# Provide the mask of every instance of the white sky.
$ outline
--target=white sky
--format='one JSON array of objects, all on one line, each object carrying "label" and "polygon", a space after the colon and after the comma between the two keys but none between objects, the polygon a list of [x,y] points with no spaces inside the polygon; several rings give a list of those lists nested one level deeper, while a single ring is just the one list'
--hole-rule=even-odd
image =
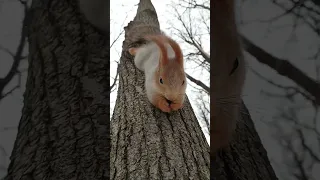
[{"label": "white sky", "polygon": [[[278,57],[287,59],[308,75],[314,78],[316,76],[314,68],[319,61],[308,60],[308,58],[319,46],[319,37],[304,26],[299,26],[296,34],[291,33],[292,18],[285,18],[271,25],[264,23],[255,23],[241,26],[241,31],[252,41],[272,54]],[[274,120],[279,107],[287,108],[293,105],[289,102],[281,99],[268,98],[261,94],[262,90],[274,92],[280,91],[266,83],[249,71],[247,76],[244,95],[243,99],[248,107],[256,128],[271,160],[277,163],[272,163],[279,179],[283,180],[287,173],[282,162],[284,154],[280,154],[281,148],[271,135],[276,131],[261,121]],[[25,89],[26,73],[22,78],[22,88],[0,102],[0,177],[5,175],[13,145],[17,132],[15,128],[7,131],[2,131],[2,127],[16,127],[21,117],[21,110],[23,106],[23,93]],[[19,36],[21,30],[22,12],[21,6],[15,1],[7,0],[5,1],[0,1],[0,44],[6,47],[14,52],[18,44]],[[111,13],[112,22],[111,23],[111,39],[126,26],[136,12],[137,7],[132,5],[139,3],[137,0],[124,0],[122,1],[111,1],[112,8]],[[267,19],[282,13],[267,1],[263,0],[256,0],[254,1],[248,1],[241,7],[240,18],[246,22],[257,19]],[[260,63],[248,56],[248,66],[254,69],[266,77],[282,85],[295,85],[292,82],[276,74],[273,70]],[[168,0],[157,1],[153,0],[153,3],[157,11],[160,23],[164,31],[170,35],[170,31],[166,30],[171,27],[168,21],[172,19],[167,6],[172,1]],[[303,107],[303,111],[298,114],[298,118],[304,121],[310,120],[314,113],[312,109],[303,98],[295,104]],[[6,54],[0,51],[0,77],[4,76],[7,72],[12,62],[10,57]],[[121,47],[123,38],[120,38],[111,55],[112,60],[120,60],[117,52],[121,52]],[[319,171],[320,165],[318,164],[312,171],[314,177],[320,177]],[[306,142],[310,144],[314,143],[314,136],[310,135]],[[6,89],[10,89],[18,81],[15,78]],[[194,74],[188,67],[187,72]],[[188,91],[187,94],[192,96],[192,92]],[[27,65],[24,61],[22,68]],[[209,48],[209,41],[205,47]],[[291,130],[287,126],[286,131]],[[289,39],[290,43],[285,43]],[[114,76],[115,71],[111,71]],[[187,63],[187,66],[193,66]],[[126,6],[119,4],[120,2]]]}]

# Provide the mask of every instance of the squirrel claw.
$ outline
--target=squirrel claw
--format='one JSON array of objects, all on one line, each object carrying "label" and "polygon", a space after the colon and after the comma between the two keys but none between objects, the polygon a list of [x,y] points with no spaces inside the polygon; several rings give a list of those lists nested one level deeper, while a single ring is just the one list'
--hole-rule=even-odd
[{"label": "squirrel claw", "polygon": [[170,112],[171,110],[168,103],[164,100],[161,100],[158,105],[158,108],[164,112]]},{"label": "squirrel claw", "polygon": [[182,108],[183,106],[183,104],[181,103],[174,103],[176,104],[171,104],[170,106],[173,111],[176,111]]}]

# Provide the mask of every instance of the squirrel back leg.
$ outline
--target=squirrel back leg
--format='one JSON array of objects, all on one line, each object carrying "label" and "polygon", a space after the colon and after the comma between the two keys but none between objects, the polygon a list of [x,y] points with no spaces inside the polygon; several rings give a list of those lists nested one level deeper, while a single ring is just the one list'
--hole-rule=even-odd
[{"label": "squirrel back leg", "polygon": [[128,51],[130,54],[130,55],[135,56],[134,59],[135,65],[139,70],[144,71],[143,66],[143,60],[141,58],[141,53],[139,57],[139,55],[137,55],[139,48],[131,47],[133,48],[129,48]]}]

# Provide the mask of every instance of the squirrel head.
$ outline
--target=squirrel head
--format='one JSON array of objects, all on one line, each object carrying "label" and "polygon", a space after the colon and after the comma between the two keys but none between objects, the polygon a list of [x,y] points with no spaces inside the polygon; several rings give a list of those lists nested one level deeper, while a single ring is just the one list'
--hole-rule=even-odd
[{"label": "squirrel head", "polygon": [[184,99],[187,81],[186,83],[186,76],[184,70],[179,63],[178,63],[174,60],[169,60],[169,63],[158,67],[158,69],[155,73],[154,80],[156,88],[160,94],[161,94],[166,98],[168,102],[173,103],[180,103],[184,101]]},{"label": "squirrel head", "polygon": [[[184,67],[183,56],[182,52],[179,46],[175,41],[168,37],[164,35],[155,35],[146,37],[156,43],[160,50],[159,63],[157,69],[155,72],[154,81],[154,85],[160,94],[166,98],[169,103],[183,103],[185,96],[186,85],[187,85],[186,79],[186,75],[184,71]],[[169,49],[169,54],[168,52]]]}]

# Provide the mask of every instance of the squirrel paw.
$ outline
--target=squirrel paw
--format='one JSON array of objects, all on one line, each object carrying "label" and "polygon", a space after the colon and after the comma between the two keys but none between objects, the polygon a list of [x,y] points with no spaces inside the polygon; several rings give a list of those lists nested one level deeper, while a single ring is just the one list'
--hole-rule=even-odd
[{"label": "squirrel paw", "polygon": [[129,50],[128,50],[131,55],[134,56],[136,55],[138,48],[129,48]]},{"label": "squirrel paw", "polygon": [[170,104],[171,109],[174,111],[176,111],[182,108],[183,107],[183,103],[173,103],[175,104]]},{"label": "squirrel paw", "polygon": [[170,112],[171,110],[168,103],[165,99],[161,99],[158,104],[158,108],[164,112]]}]

